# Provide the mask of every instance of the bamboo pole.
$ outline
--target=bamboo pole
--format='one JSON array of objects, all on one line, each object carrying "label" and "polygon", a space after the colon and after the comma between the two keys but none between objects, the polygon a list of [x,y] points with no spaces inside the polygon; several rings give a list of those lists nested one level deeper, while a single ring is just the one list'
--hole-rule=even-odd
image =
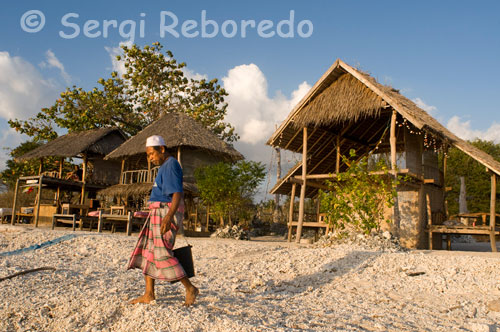
[{"label": "bamboo pole", "polygon": [[[84,205],[85,199],[86,182],[87,168],[87,154],[85,153],[83,157],[83,163],[82,182],[83,182],[82,185],[80,201],[81,206],[82,205]],[[81,231],[83,228],[83,221],[80,217],[79,223],[80,223],[79,227]],[[83,209],[80,209],[80,215],[81,217],[83,213]]]},{"label": "bamboo pole", "polygon": [[178,146],[177,151],[177,160],[179,163],[182,169],[181,153],[181,146]]},{"label": "bamboo pole", "polygon": [[44,158],[42,158],[44,157],[40,158],[40,162],[39,171],[38,175],[41,175],[43,171],[43,162]]},{"label": "bamboo pole", "polygon": [[37,197],[36,211],[35,220],[35,227],[38,227],[39,215],[41,199],[42,185],[43,180],[43,176],[42,174],[39,178],[38,188]]},{"label": "bamboo pole", "polygon": [[19,185],[19,178],[17,178],[16,182],[15,191],[14,195],[12,212],[11,221],[11,225],[13,225],[15,224],[16,216],[17,200],[17,197]]},{"label": "bamboo pole", "polygon": [[448,157],[447,154],[448,150],[448,146],[446,146],[443,153],[443,196],[444,194],[443,202],[444,206],[445,220],[447,220],[449,215],[448,210],[448,204],[446,198],[446,189],[447,169],[447,161]]},{"label": "bamboo pole", "polygon": [[288,230],[288,242],[291,242],[292,232],[292,225],[294,208],[294,204],[296,192],[296,188],[297,184],[295,183],[292,184],[292,189],[291,193],[289,211]]},{"label": "bamboo pole", "polygon": [[302,229],[304,218],[304,211],[306,187],[307,163],[307,127],[303,127],[303,140],[302,163],[302,180],[303,182],[301,186],[300,198],[299,205],[299,213],[297,229],[296,238],[296,242],[299,243],[301,237]]},{"label": "bamboo pole", "polygon": [[[120,181],[120,184],[125,184],[124,173],[125,164],[125,160],[126,159],[122,158],[121,163]],[[148,174],[148,181],[149,179],[149,172]]]},{"label": "bamboo pole", "polygon": [[491,177],[491,190],[490,211],[490,242],[492,250],[492,252],[497,252],[495,237],[495,231],[496,213],[495,215],[496,207],[496,174],[492,172]]},{"label": "bamboo pole", "polygon": [[206,231],[208,231],[210,214],[210,207],[208,204],[206,211],[207,211],[206,222]]},{"label": "bamboo pole", "polygon": [[[397,186],[396,182],[397,172],[396,167],[397,169],[396,158],[397,147],[396,145],[397,141],[396,134],[396,124],[397,114],[396,110],[393,110],[391,119],[390,136],[391,163],[391,171],[394,177],[393,182],[393,190],[397,190],[396,186]],[[395,199],[395,203],[393,207],[393,217],[396,230],[399,234],[400,228],[400,222],[398,214],[398,201],[396,195]]]},{"label": "bamboo pole", "polygon": [[338,135],[336,139],[336,174],[339,174],[340,168],[340,135]]}]

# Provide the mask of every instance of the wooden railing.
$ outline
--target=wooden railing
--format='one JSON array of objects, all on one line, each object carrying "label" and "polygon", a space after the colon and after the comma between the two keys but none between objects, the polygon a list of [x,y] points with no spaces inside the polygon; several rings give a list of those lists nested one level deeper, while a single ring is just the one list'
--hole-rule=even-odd
[{"label": "wooden railing", "polygon": [[158,172],[159,166],[157,166],[148,171],[147,169],[139,170],[133,170],[125,171],[121,174],[120,183],[121,184],[145,183],[149,183],[153,182]]}]

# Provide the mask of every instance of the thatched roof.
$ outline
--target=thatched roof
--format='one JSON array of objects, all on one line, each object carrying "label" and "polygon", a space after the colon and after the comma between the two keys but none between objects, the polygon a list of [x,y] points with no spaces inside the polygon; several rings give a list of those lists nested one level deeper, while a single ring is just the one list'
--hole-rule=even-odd
[{"label": "thatched roof", "polygon": [[[99,195],[113,197],[119,196],[126,197],[131,197],[134,199],[136,199],[146,195],[149,195],[152,189],[153,183],[134,183],[132,184],[120,184],[114,185],[99,191]],[[184,192],[187,192],[194,195],[198,193],[198,189],[196,185],[192,183],[188,182],[184,182],[183,185]]]},{"label": "thatched roof", "polygon": [[211,152],[220,155],[225,159],[229,161],[235,161],[243,159],[242,155],[230,145],[220,139],[197,121],[183,113],[167,113],[154,122],[106,156],[106,159],[122,158],[145,153],[145,145],[148,137],[154,135],[160,135],[164,138],[168,148],[173,148],[183,146],[197,148]]},{"label": "thatched roof", "polygon": [[77,157],[84,153],[104,156],[112,151],[126,140],[125,134],[119,128],[102,128],[97,129],[71,133],[61,136],[15,159],[19,161],[48,157]]},{"label": "thatched roof", "polygon": [[[369,75],[350,66],[338,59],[294,108],[286,119],[266,143],[272,146],[278,147],[301,153],[302,149],[302,141],[301,128],[309,127],[310,141],[318,143],[315,150],[319,150],[324,140],[333,135],[339,135],[353,146],[370,148],[379,140],[393,110],[397,111],[399,120],[405,119],[417,130],[431,134],[439,140],[443,145],[453,145],[479,162],[498,175],[500,175],[500,163],[488,154],[456,136],[413,102],[391,87],[382,85]],[[312,159],[317,158],[326,164],[331,165],[334,161],[331,156],[323,159],[325,153],[314,156],[316,151],[312,149]],[[326,165],[322,172],[328,172]],[[314,160],[309,160],[314,164]],[[344,150],[348,151],[349,147]]]}]

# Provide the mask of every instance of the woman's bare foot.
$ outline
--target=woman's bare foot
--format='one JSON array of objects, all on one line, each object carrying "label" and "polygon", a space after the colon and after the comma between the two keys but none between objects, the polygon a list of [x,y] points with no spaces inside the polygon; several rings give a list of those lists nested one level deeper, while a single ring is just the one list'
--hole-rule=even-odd
[{"label": "woman's bare foot", "polygon": [[155,296],[150,294],[145,294],[128,302],[130,304],[144,303],[148,304],[153,301],[155,300]]},{"label": "woman's bare foot", "polygon": [[199,291],[197,287],[193,286],[192,287],[186,288],[186,297],[185,302],[183,305],[187,307],[191,306],[195,302],[197,295],[198,297]]}]

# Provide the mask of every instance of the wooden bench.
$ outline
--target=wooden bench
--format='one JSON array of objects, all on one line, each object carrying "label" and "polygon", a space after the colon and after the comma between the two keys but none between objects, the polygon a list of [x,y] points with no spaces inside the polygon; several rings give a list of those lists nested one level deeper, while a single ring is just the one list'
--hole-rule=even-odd
[{"label": "wooden bench", "polygon": [[[488,213],[475,213],[461,214],[454,216],[457,218],[464,218],[480,219],[484,225],[476,226],[476,220],[472,223],[452,225],[436,224],[440,221],[436,214],[431,211],[429,195],[426,195],[427,205],[427,216],[428,214],[427,226],[425,230],[428,234],[429,244],[429,249],[433,250],[433,237],[434,233],[441,235],[447,235],[447,250],[451,250],[451,235],[489,235],[492,251],[496,251],[496,244],[495,237],[500,234],[500,229],[493,220],[493,225],[486,225],[486,219],[491,215]],[[495,213],[495,217],[500,216]]]},{"label": "wooden bench", "polygon": [[72,224],[72,230],[75,231],[77,220],[80,224],[80,229],[83,229],[83,222],[86,221],[90,221],[89,232],[92,228],[93,222],[97,220],[97,217],[85,216],[81,216],[77,214],[53,214],[52,217],[52,229],[56,228],[57,222],[68,223],[68,222]]}]

